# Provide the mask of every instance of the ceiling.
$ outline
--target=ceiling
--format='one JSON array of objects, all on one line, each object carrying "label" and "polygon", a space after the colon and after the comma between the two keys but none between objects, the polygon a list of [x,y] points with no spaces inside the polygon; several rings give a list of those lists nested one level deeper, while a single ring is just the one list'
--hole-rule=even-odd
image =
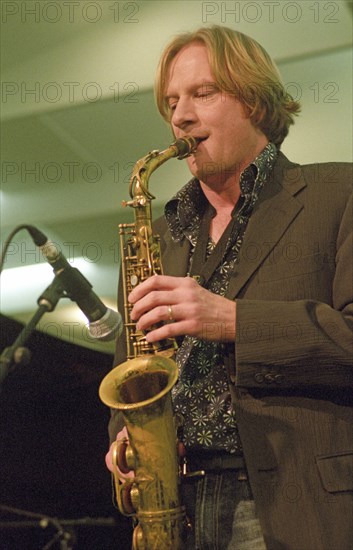
[{"label": "ceiling", "polygon": [[[28,223],[36,226],[58,245],[69,260],[81,259],[80,269],[106,304],[115,306],[119,256],[117,227],[120,222],[133,221],[133,213],[120,205],[127,196],[129,176],[134,162],[152,149],[164,149],[171,141],[170,130],[157,114],[152,91],[155,70],[162,48],[174,34],[209,24],[222,24],[247,33],[260,42],[277,62],[288,90],[303,103],[302,114],[283,146],[283,152],[297,162],[319,162],[327,160],[352,160],[352,49],[352,3],[345,1],[326,2],[290,1],[265,2],[143,1],[138,2],[98,0],[94,2],[22,1],[2,2],[1,64],[2,74],[1,133],[1,223],[2,241],[19,224]],[[1,281],[1,312],[26,323],[35,312],[37,298],[54,277],[50,267],[43,263],[40,273],[34,269],[44,261],[26,232],[22,230],[14,238],[9,248]],[[39,325],[41,330],[76,343],[110,352],[114,346],[90,341],[82,327],[82,316],[76,305],[62,300],[55,311],[44,316]],[[189,177],[184,163],[173,160],[159,169],[150,180],[150,189],[157,197],[154,203],[154,217],[161,213],[163,204]]]}]

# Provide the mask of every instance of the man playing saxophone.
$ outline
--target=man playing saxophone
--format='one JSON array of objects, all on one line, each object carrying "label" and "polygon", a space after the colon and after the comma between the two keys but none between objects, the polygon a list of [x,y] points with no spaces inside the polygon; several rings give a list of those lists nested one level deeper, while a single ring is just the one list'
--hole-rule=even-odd
[{"label": "man playing saxophone", "polygon": [[[353,313],[351,165],[343,163],[301,166],[290,162],[279,149],[300,107],[285,91],[274,63],[262,47],[250,37],[224,27],[217,26],[178,36],[166,47],[160,62],[156,84],[157,105],[177,139],[189,135],[200,141],[195,151],[186,160],[193,178],[166,204],[164,217],[155,222],[154,229],[160,236],[164,274],[150,277],[130,292],[131,316],[150,343],[170,338],[176,338],[179,379],[172,391],[173,408],[180,421],[179,434],[185,458],[185,476],[182,482],[182,497],[191,525],[184,548],[254,550],[348,550],[352,539],[352,409],[349,394],[352,385],[353,353],[352,347]],[[110,433],[113,442],[123,426],[116,411],[111,414]],[[118,341],[115,365],[125,361],[123,344]]]}]

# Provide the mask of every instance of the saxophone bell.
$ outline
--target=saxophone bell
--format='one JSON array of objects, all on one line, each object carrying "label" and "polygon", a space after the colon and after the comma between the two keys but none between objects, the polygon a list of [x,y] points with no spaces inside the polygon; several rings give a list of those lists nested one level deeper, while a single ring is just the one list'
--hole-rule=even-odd
[{"label": "saxophone bell", "polygon": [[124,442],[113,454],[114,468],[134,470],[135,478],[120,482],[121,475],[116,471],[114,475],[118,506],[122,514],[136,516],[139,522],[134,532],[133,543],[133,550],[182,550],[186,525],[185,507],[180,504],[177,447],[176,430],[171,403],[171,390],[178,378],[178,368],[172,359],[157,354],[134,358],[117,366],[103,379],[99,391],[100,399],[111,408],[121,410],[129,437],[128,443]]}]

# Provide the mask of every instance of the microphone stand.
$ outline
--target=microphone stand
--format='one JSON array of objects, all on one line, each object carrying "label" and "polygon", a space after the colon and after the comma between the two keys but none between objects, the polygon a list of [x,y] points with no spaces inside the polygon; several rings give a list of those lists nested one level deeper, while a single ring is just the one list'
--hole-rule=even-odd
[{"label": "microphone stand", "polygon": [[64,288],[58,276],[55,276],[51,284],[46,288],[37,301],[39,307],[31,319],[24,327],[12,345],[4,349],[0,356],[0,388],[9,373],[18,365],[25,365],[29,363],[31,358],[30,351],[24,345],[27,341],[41,318],[47,312],[53,312],[59,300],[66,295]]},{"label": "microphone stand", "polygon": [[116,523],[113,517],[103,517],[93,518],[87,517],[76,519],[71,519],[67,520],[28,511],[11,507],[7,505],[0,504],[0,511],[29,518],[29,520],[15,521],[0,521],[0,531],[7,530],[14,530],[39,527],[43,529],[52,526],[56,531],[51,539],[41,550],[48,550],[56,543],[60,543],[60,550],[73,550],[75,545],[75,527],[93,527],[97,526],[111,528],[116,527]]},{"label": "microphone stand", "polygon": [[27,511],[0,504],[0,511],[8,512],[17,515],[21,515],[25,517],[31,518],[32,521],[20,522],[15,521],[11,522],[0,522],[1,529],[20,529],[24,527],[38,527],[45,529],[51,525],[56,531],[54,535],[51,539],[41,550],[49,550],[52,546],[58,542],[60,545],[60,550],[73,550],[74,546],[73,545],[74,542],[73,537],[69,530],[64,529],[61,521],[54,517]]}]

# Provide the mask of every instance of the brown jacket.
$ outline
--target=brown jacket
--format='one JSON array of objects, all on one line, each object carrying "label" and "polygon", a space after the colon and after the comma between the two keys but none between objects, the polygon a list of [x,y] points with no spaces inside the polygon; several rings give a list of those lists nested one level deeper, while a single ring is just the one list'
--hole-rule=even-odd
[{"label": "brown jacket", "polygon": [[[353,429],[352,425],[353,337],[352,203],[349,199],[352,189],[352,168],[350,164],[336,163],[301,166],[290,163],[281,152],[271,178],[262,191],[246,230],[238,263],[229,285],[227,297],[237,301],[237,328],[236,345],[230,345],[226,359],[232,395],[251,485],[267,546],[272,550],[350,550],[353,539]],[[164,271],[168,275],[185,276],[188,267],[189,242],[174,243],[163,218],[155,223],[156,232],[160,233]],[[124,360],[124,350],[121,342],[117,347],[116,365]],[[119,424],[113,412],[110,430],[113,439]]]}]

